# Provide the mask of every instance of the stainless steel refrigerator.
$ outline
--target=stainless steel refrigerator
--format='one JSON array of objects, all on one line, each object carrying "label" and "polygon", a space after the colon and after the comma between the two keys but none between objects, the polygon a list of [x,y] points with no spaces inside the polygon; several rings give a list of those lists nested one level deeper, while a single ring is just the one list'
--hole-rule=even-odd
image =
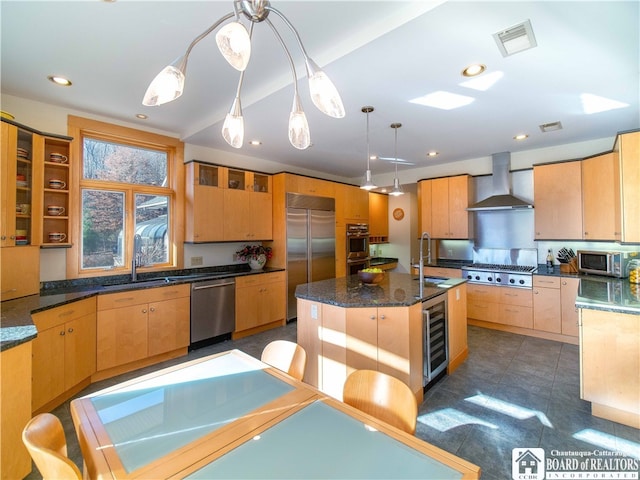
[{"label": "stainless steel refrigerator", "polygon": [[297,303],[295,295],[296,285],[318,281],[335,277],[335,202],[334,198],[319,197],[287,193],[287,289],[288,293],[287,312],[287,320],[291,320],[297,317]]}]

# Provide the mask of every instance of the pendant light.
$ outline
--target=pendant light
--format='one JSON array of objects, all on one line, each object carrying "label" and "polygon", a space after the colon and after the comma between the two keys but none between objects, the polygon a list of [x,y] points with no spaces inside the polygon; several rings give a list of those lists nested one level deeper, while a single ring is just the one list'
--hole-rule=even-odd
[{"label": "pendant light", "polygon": [[[225,119],[222,131],[223,139],[234,148],[241,148],[243,144],[244,128],[240,98],[240,93],[244,77],[244,73],[251,56],[252,29],[254,25],[263,22],[269,25],[285,53],[290,65],[294,87],[294,98],[289,120],[288,136],[291,144],[297,149],[307,149],[311,143],[308,123],[298,93],[297,77],[292,57],[285,43],[275,27],[267,17],[272,13],[277,16],[292,33],[304,59],[309,85],[310,96],[315,106],[326,115],[336,118],[343,118],[345,113],[341,98],[336,88],[326,74],[308,55],[297,30],[281,12],[272,6],[269,0],[234,0],[234,10],[219,19],[189,44],[185,54],[166,67],[156,76],[147,89],[142,102],[146,106],[157,106],[178,99],[183,93],[188,58],[193,47],[223,24],[235,17],[234,21],[227,23],[221,27],[216,35],[216,42],[221,53],[227,62],[241,73],[234,101],[230,110]],[[240,13],[250,24],[249,30],[241,23]]]},{"label": "pendant light", "polygon": [[398,176],[398,166],[397,143],[397,135],[398,129],[403,125],[400,123],[393,123],[389,126],[394,129],[395,133],[395,174],[393,188],[389,195],[395,196],[399,196],[404,194],[404,193],[400,184]]},{"label": "pendant light", "polygon": [[366,114],[366,132],[367,154],[367,169],[362,183],[360,188],[367,190],[371,190],[377,188],[377,187],[373,181],[371,172],[370,167],[370,161],[369,138],[369,113],[374,111],[374,107],[370,106],[365,106],[360,110]]}]

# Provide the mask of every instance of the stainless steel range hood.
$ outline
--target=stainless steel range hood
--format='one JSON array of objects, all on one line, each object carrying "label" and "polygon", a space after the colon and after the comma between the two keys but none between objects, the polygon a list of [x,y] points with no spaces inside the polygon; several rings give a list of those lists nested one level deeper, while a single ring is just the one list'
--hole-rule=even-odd
[{"label": "stainless steel range hood", "polygon": [[508,210],[515,209],[529,209],[534,207],[530,203],[511,194],[511,186],[509,169],[510,167],[510,152],[500,152],[492,155],[492,195],[466,209],[470,211]]}]

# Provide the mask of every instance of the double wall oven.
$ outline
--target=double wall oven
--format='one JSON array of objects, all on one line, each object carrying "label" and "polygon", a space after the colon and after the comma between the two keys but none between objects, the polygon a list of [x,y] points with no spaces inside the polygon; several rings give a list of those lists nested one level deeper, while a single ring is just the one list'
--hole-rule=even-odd
[{"label": "double wall oven", "polygon": [[346,258],[347,266],[346,271],[347,275],[355,275],[358,271],[369,267],[370,263],[369,244],[369,229],[368,224],[360,223],[355,224],[346,224]]}]

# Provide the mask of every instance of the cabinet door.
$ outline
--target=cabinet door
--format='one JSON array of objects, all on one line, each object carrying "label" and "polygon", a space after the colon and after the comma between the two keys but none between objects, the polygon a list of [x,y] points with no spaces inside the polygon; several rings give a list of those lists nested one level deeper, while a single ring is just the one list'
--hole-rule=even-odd
[{"label": "cabinet door", "polygon": [[38,332],[38,336],[33,340],[32,391],[32,411],[36,410],[64,392],[65,388],[65,328],[64,323]]},{"label": "cabinet door", "polygon": [[568,278],[562,277],[561,282],[561,333],[565,335],[575,336],[577,337],[579,333],[578,324],[578,310],[575,305],[576,298],[580,281],[579,278]]},{"label": "cabinet door", "polygon": [[1,138],[2,142],[0,146],[1,157],[0,172],[1,189],[0,192],[1,208],[0,221],[0,246],[15,246],[16,202],[16,182],[17,166],[16,162],[17,138],[17,127],[3,122],[1,124]]},{"label": "cabinet door", "polygon": [[369,209],[368,198],[368,191],[362,189],[354,186],[345,186],[344,195],[344,212],[343,217],[347,220],[366,223],[368,220]]},{"label": "cabinet door", "polygon": [[235,331],[241,331],[246,330],[258,326],[260,311],[260,293],[261,285],[254,285],[240,288],[236,288],[236,300],[235,304],[236,308],[236,320]]},{"label": "cabinet door", "polygon": [[346,363],[348,370],[347,374],[358,369],[368,369],[377,370],[378,366],[378,325],[377,308],[348,308],[346,314]]},{"label": "cabinet door", "polygon": [[469,212],[466,210],[469,205],[469,178],[466,174],[461,176],[449,177],[449,202],[449,238],[462,239],[469,238],[470,232]]},{"label": "cabinet door", "polygon": [[249,192],[249,199],[251,215],[243,219],[246,231],[248,232],[252,240],[269,240],[273,238],[272,225],[273,216],[272,209],[272,194],[261,192]]},{"label": "cabinet door", "polygon": [[619,241],[621,237],[620,185],[619,166],[617,159],[612,152],[582,161],[583,219],[584,240],[606,240]]},{"label": "cabinet door", "polygon": [[97,371],[103,370],[147,357],[148,345],[148,329],[147,325],[148,313],[148,304],[140,304],[130,306],[97,311]]},{"label": "cabinet door", "polygon": [[640,243],[640,223],[638,220],[640,217],[640,191],[637,186],[640,185],[640,132],[637,131],[621,135],[617,138],[616,150],[619,156],[622,205],[622,241],[630,243]]},{"label": "cabinet door", "polygon": [[454,369],[463,359],[455,360],[459,357],[464,354],[468,347],[467,340],[467,284],[463,284],[449,290],[448,295],[448,335],[449,355],[450,363],[454,363]]},{"label": "cabinet door", "polygon": [[369,192],[368,196],[369,202],[369,231],[371,237],[384,237],[384,240],[388,239],[389,229],[388,196],[382,194]]},{"label": "cabinet door", "polygon": [[259,303],[260,314],[259,319],[259,324],[262,325],[281,320],[283,321],[285,317],[285,291],[286,287],[284,282],[277,282],[265,284],[260,288]]},{"label": "cabinet door", "polygon": [[148,356],[152,356],[188,346],[190,341],[190,297],[179,298],[157,302],[149,304],[148,329]]},{"label": "cabinet door", "polygon": [[251,232],[247,231],[247,224],[254,216],[253,208],[254,204],[251,200],[251,192],[238,189],[224,189],[224,217],[223,228],[224,240],[231,241],[252,241]]},{"label": "cabinet door", "polygon": [[195,185],[194,190],[193,199],[187,199],[187,207],[190,217],[187,222],[187,231],[188,241],[199,242],[206,242],[223,240],[223,221],[224,223],[223,194],[224,190],[217,187],[205,185]]},{"label": "cabinet door", "polygon": [[431,203],[432,208],[431,213],[432,229],[431,236],[434,238],[449,238],[449,188],[449,183],[448,178],[439,178],[432,180]]},{"label": "cabinet door", "polygon": [[560,239],[558,240],[574,239],[578,240],[582,239],[582,199],[581,162],[576,161],[538,166],[534,166],[535,239],[539,240]]},{"label": "cabinet door", "polygon": [[2,261],[0,262],[1,278],[1,301],[8,300],[38,293],[40,289],[40,249],[36,246],[23,246],[19,247],[7,247],[2,252]]},{"label": "cabinet door", "polygon": [[534,287],[533,292],[533,310],[534,320],[533,325],[534,329],[555,333],[561,333],[561,315],[560,290],[555,288],[548,288]]},{"label": "cabinet door", "polygon": [[423,180],[418,183],[418,198],[419,220],[419,233],[426,232],[433,234],[432,221],[432,180]]},{"label": "cabinet door", "polygon": [[409,359],[410,351],[410,312],[409,308],[387,307],[389,308],[379,307],[377,312],[378,324],[377,329],[378,361],[377,370],[388,374],[400,379],[409,385],[410,365]]},{"label": "cabinet door", "polygon": [[92,313],[65,323],[65,356],[64,360],[65,382],[65,390],[69,390],[76,385],[96,372],[96,314]]}]

